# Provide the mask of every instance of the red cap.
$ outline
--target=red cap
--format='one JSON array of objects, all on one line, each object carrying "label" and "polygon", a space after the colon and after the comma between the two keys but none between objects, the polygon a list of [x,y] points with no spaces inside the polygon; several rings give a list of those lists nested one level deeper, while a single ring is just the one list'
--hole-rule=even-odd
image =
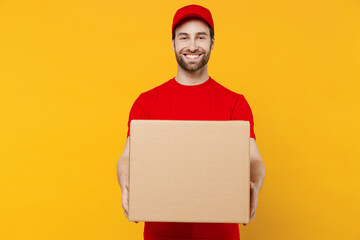
[{"label": "red cap", "polygon": [[207,8],[198,5],[192,4],[194,5],[189,5],[178,9],[174,16],[173,21],[172,28],[172,32],[178,23],[183,20],[189,18],[196,17],[194,18],[199,18],[203,20],[207,23],[209,24],[213,31],[214,33],[214,25],[211,13]]}]

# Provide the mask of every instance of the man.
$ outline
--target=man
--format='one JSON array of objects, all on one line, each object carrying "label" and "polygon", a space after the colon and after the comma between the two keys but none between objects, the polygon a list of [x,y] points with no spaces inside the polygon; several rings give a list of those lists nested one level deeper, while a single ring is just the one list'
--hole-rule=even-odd
[{"label": "man", "polygon": [[[249,105],[243,95],[234,92],[222,86],[208,75],[207,66],[211,51],[214,47],[214,25],[210,11],[198,5],[188,5],[178,10],[174,15],[172,29],[172,46],[178,63],[177,76],[148,91],[141,93],[135,101],[130,111],[127,136],[129,137],[130,123],[132,119],[196,120],[246,120],[250,122],[250,167],[251,171],[250,196],[250,221],[254,218],[257,205],[258,195],[263,183],[265,172],[265,168],[258,149],[255,139],[253,116]],[[197,239],[239,240],[240,236],[238,223],[186,223],[164,222],[145,222],[144,235],[144,240]],[[122,191],[122,203],[126,217],[128,217],[128,185],[129,163],[129,138],[128,138],[123,151],[118,162],[118,178]]]}]

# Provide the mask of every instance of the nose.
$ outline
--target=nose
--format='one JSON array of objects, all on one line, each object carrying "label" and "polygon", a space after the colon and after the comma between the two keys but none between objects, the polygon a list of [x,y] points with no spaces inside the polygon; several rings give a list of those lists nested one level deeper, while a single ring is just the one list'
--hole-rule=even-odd
[{"label": "nose", "polygon": [[195,52],[193,51],[197,50],[198,46],[196,39],[192,38],[190,41],[189,45],[189,49],[191,52]]}]

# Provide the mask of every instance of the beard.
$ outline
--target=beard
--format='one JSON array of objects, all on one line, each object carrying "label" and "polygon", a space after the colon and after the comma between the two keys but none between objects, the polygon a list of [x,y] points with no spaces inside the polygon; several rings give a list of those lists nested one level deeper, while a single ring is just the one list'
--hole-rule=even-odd
[{"label": "beard", "polygon": [[176,59],[178,63],[183,69],[188,71],[190,72],[194,72],[200,69],[205,66],[208,62],[210,57],[211,50],[211,46],[207,54],[201,53],[203,52],[195,53],[193,54],[202,54],[199,58],[199,60],[195,61],[190,60],[189,62],[185,62],[185,61],[182,56],[182,54],[177,54],[176,49],[175,50]]}]

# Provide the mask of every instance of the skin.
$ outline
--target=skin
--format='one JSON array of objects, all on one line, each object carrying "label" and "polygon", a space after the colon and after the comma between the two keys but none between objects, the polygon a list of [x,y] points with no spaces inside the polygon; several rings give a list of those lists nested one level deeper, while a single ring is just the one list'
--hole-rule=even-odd
[{"label": "skin", "polygon": [[[207,69],[207,64],[210,58],[211,51],[214,47],[215,39],[211,39],[208,25],[203,21],[199,19],[189,19],[177,25],[175,32],[175,38],[172,42],[172,46],[178,64],[177,73],[175,80],[184,85],[197,85],[207,81],[209,77]],[[258,199],[258,196],[263,184],[265,173],[265,167],[255,140],[254,138],[250,138],[250,222],[254,219],[256,211]],[[128,218],[128,191],[129,163],[129,137],[128,137],[124,147],[124,149],[117,163],[117,175],[120,186],[122,190],[122,205],[126,217]],[[200,54],[199,59],[187,59],[185,54]]]},{"label": "skin", "polygon": [[[204,21],[197,19],[190,19],[180,23],[175,30],[175,38],[172,42],[172,47],[178,63],[176,79],[179,83],[186,85],[196,85],[205,82],[209,77],[207,67],[211,51],[214,47],[215,39],[211,39],[208,25]],[[200,54],[199,59],[187,59],[186,54]]]}]

